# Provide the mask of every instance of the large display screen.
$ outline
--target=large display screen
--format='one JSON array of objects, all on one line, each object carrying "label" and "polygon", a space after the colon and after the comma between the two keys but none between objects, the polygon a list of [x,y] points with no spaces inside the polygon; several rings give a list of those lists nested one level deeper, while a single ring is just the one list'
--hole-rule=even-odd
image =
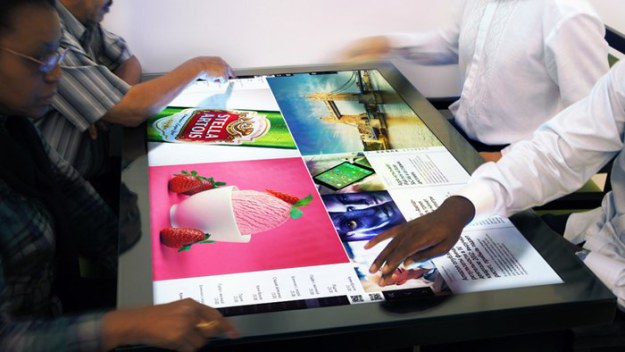
[{"label": "large display screen", "polygon": [[469,180],[467,172],[377,69],[291,73],[241,77],[222,83],[199,81],[188,87],[168,108],[148,121],[150,220],[154,303],[164,303],[189,297],[217,308],[228,315],[385,301],[400,297],[437,298],[455,293],[555,283],[562,281],[506,218],[481,219],[469,225],[456,246],[445,256],[397,269],[390,284],[380,286],[380,276],[367,270],[385,244],[366,250],[363,245],[376,235],[436,209],[443,200]]}]

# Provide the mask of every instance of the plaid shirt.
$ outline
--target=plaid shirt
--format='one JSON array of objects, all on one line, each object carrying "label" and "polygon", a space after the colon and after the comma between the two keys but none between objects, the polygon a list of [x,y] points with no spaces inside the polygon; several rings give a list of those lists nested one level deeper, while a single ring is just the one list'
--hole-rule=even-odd
[{"label": "plaid shirt", "polygon": [[[55,237],[51,215],[41,202],[23,197],[0,179],[0,348],[4,351],[65,351],[74,350],[95,351],[101,346],[101,324],[102,312],[72,317],[61,316],[62,308],[59,300],[51,292],[54,276]],[[117,240],[112,237],[117,235],[116,221],[111,211],[74,169],[49,147],[45,145],[54,166],[56,181],[66,198],[68,221],[72,226],[80,255],[96,260],[112,273],[116,274]],[[7,117],[0,115],[0,124],[4,124]]]},{"label": "plaid shirt", "polygon": [[62,30],[61,47],[69,49],[62,65],[63,76],[59,83],[58,93],[53,102],[53,109],[43,118],[38,120],[36,124],[49,144],[66,160],[75,166],[83,175],[88,168],[88,164],[93,161],[92,156],[79,154],[83,138],[88,138],[83,132],[92,124],[98,121],[114,106],[119,102],[129,89],[129,85],[112,72],[132,56],[124,39],[105,30],[97,23],[87,28],[80,22],[61,4],[57,2],[57,11],[61,20]]}]

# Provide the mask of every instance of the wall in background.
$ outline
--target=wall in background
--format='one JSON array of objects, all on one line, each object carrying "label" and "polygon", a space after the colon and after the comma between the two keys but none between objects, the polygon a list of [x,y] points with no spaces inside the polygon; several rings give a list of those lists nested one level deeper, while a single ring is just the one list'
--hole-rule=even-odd
[{"label": "wall in background", "polygon": [[[452,0],[231,0],[117,0],[105,20],[105,27],[125,37],[148,73],[168,71],[190,57],[201,55],[217,55],[223,57],[235,68],[245,68],[329,63],[335,61],[338,52],[355,39],[385,32],[404,31],[419,31],[433,28],[444,19]],[[419,77],[423,83],[418,87],[427,95],[443,95],[449,88],[447,83],[441,86],[438,82],[456,82],[456,67],[420,67],[404,62],[399,62],[409,77]]]},{"label": "wall in background", "polygon": [[[387,32],[404,31],[420,31],[434,28],[450,14],[448,10],[455,0],[199,0],[117,0],[105,20],[105,27],[125,37],[148,73],[168,71],[190,57],[201,55],[215,55],[223,57],[235,68],[242,68],[330,63],[336,60],[336,54],[354,39]],[[399,61],[398,66],[426,96],[441,96],[458,94],[459,89],[456,78],[457,72],[455,66],[439,67],[422,67]],[[625,33],[625,2],[621,0],[591,0],[606,23]]]},{"label": "wall in background", "polygon": [[614,28],[622,33],[625,33],[625,2],[621,0],[589,0],[593,5],[599,14],[606,24]]}]

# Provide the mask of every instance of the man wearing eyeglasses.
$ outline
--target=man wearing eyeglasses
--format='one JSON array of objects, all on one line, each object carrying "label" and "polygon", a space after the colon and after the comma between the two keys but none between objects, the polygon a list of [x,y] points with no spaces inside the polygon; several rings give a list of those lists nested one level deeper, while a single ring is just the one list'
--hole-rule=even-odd
[{"label": "man wearing eyeglasses", "polygon": [[199,78],[225,80],[232,76],[232,69],[219,57],[197,57],[187,61],[163,77],[140,83],[141,67],[139,61],[130,51],[123,38],[105,30],[100,23],[112,4],[112,0],[58,0],[57,11],[61,20],[63,35],[60,46],[67,50],[62,65],[63,76],[59,84],[58,93],[52,103],[52,111],[36,123],[45,139],[87,179],[91,179],[102,174],[108,162],[107,129],[105,124],[110,123],[126,126],[136,126],[165,107],[189,83]]},{"label": "man wearing eyeglasses", "polygon": [[11,54],[32,62],[34,64],[38,65],[38,70],[40,73],[47,74],[57,67],[64,58],[67,52],[67,49],[59,49],[38,59],[34,57],[19,52],[6,47],[0,47],[0,49]]}]

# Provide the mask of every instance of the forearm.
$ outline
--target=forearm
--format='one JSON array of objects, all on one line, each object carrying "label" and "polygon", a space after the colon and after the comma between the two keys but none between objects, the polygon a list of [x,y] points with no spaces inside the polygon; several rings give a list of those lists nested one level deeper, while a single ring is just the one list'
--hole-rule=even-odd
[{"label": "forearm", "polygon": [[138,343],[137,338],[133,336],[134,327],[128,324],[134,321],[131,316],[126,317],[129,311],[121,310],[107,312],[103,317],[102,330],[102,351],[109,351],[120,346],[134,344]]},{"label": "forearm", "polygon": [[140,62],[136,56],[132,56],[112,72],[122,79],[128,84],[133,86],[141,82],[142,72],[142,68]]},{"label": "forearm", "polygon": [[197,79],[208,75],[218,78],[226,78],[231,75],[230,68],[221,59],[215,58],[198,57],[187,61],[168,73],[157,78],[140,83],[132,87],[119,103],[112,108],[103,118],[106,121],[127,126],[137,126],[151,116],[155,115],[163,109],[191,83]]},{"label": "forearm", "polygon": [[202,74],[201,65],[190,60],[167,74],[151,80],[137,84],[131,88],[118,104],[113,107],[108,113],[104,115],[103,119],[108,122],[135,127],[147,119],[147,118],[156,114],[160,111],[179,94],[187,85],[195,80]]}]

